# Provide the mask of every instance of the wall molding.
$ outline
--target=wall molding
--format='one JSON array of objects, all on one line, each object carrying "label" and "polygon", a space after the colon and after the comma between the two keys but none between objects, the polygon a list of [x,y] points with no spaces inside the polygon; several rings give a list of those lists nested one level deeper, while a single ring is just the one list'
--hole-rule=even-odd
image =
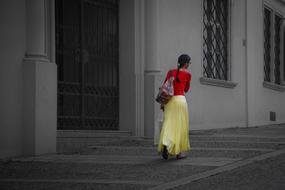
[{"label": "wall molding", "polygon": [[145,60],[144,56],[145,52],[144,35],[145,37],[144,28],[144,0],[135,0],[134,3],[134,15],[135,23],[134,27],[135,45],[135,72],[135,112],[136,110],[135,119],[135,124],[136,122],[135,131],[135,135],[138,136],[144,136],[144,72]]},{"label": "wall molding", "polygon": [[232,82],[233,81],[219,80],[210,78],[202,77],[200,79],[200,83],[204,85],[209,85],[221,87],[228,88],[232,88],[236,87],[238,83]]},{"label": "wall molding", "polygon": [[285,90],[285,85],[280,85],[273,83],[264,81],[263,83],[263,87],[273,90],[281,92],[284,92]]}]

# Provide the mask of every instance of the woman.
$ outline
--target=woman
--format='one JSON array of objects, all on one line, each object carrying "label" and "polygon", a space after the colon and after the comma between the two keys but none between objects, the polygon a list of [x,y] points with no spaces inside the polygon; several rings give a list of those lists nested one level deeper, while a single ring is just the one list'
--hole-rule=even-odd
[{"label": "woman", "polygon": [[164,119],[162,129],[160,134],[160,138],[158,147],[158,151],[161,152],[164,159],[168,159],[168,155],[175,155],[177,159],[185,158],[186,156],[182,153],[190,150],[189,137],[189,124],[188,107],[184,93],[188,92],[190,87],[191,75],[187,70],[190,64],[191,57],[187,54],[183,54],[179,56],[177,69],[173,69],[169,71],[165,80],[164,83],[171,77],[176,78],[173,82],[174,90],[174,95],[169,101],[166,105],[162,105],[161,108],[164,112]]}]

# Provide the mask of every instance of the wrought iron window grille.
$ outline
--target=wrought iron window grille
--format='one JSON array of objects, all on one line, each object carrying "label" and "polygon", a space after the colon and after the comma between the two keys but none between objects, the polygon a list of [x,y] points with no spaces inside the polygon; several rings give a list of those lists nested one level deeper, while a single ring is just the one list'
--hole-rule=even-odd
[{"label": "wrought iron window grille", "polygon": [[275,55],[274,60],[274,80],[275,84],[281,85],[281,80],[280,63],[281,65],[280,56],[280,35],[281,21],[281,17],[277,15],[275,15],[275,23],[274,27],[275,31],[274,40],[274,46],[275,44],[274,51]]},{"label": "wrought iron window grille", "polygon": [[[281,42],[281,35],[285,35],[281,33],[281,25],[284,19],[282,16],[273,10],[267,7],[264,7],[264,82],[271,83],[278,85],[282,85],[282,81],[285,77],[282,77],[282,73],[283,73],[284,76],[284,71],[282,72],[282,66],[284,69],[284,60],[282,64],[281,61],[281,56],[284,56],[284,52],[281,52],[281,45],[284,46],[284,42]],[[283,50],[284,51],[284,48],[282,48]]]},{"label": "wrought iron window grille", "polygon": [[221,80],[228,80],[228,36],[228,4],[228,0],[204,0],[203,7],[203,23],[204,27],[203,32],[203,77]]},{"label": "wrought iron window grille", "polygon": [[271,68],[271,35],[272,37],[271,30],[271,14],[272,14],[270,10],[266,8],[264,10],[264,81],[269,82],[271,82],[271,76],[270,78]]}]

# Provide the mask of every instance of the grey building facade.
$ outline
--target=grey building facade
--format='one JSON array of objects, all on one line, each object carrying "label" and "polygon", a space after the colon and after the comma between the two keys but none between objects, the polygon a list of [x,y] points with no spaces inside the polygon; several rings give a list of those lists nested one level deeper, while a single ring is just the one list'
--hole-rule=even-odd
[{"label": "grey building facade", "polygon": [[284,64],[284,25],[285,9],[284,2],[279,0],[225,0],[221,1],[211,0],[92,0],[13,0],[0,2],[0,41],[0,83],[2,91],[0,98],[0,157],[4,158],[21,155],[33,155],[56,152],[56,144],[64,138],[73,137],[83,137],[126,134],[134,136],[152,138],[157,141],[163,116],[154,100],[155,96],[167,70],[176,67],[177,56],[187,52],[192,58],[191,72],[193,77],[191,84],[191,92],[186,95],[190,111],[190,130],[232,127],[248,127],[262,125],[285,123]]}]

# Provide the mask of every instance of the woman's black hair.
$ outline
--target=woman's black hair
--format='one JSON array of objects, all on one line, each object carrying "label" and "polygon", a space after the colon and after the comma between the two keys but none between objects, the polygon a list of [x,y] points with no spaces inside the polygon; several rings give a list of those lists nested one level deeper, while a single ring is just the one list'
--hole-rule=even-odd
[{"label": "woman's black hair", "polygon": [[186,64],[190,63],[191,58],[190,57],[190,56],[186,54],[183,54],[179,56],[178,59],[178,63],[177,70],[176,79],[174,79],[178,82],[180,82],[179,78],[178,77],[180,68],[181,68]]}]

